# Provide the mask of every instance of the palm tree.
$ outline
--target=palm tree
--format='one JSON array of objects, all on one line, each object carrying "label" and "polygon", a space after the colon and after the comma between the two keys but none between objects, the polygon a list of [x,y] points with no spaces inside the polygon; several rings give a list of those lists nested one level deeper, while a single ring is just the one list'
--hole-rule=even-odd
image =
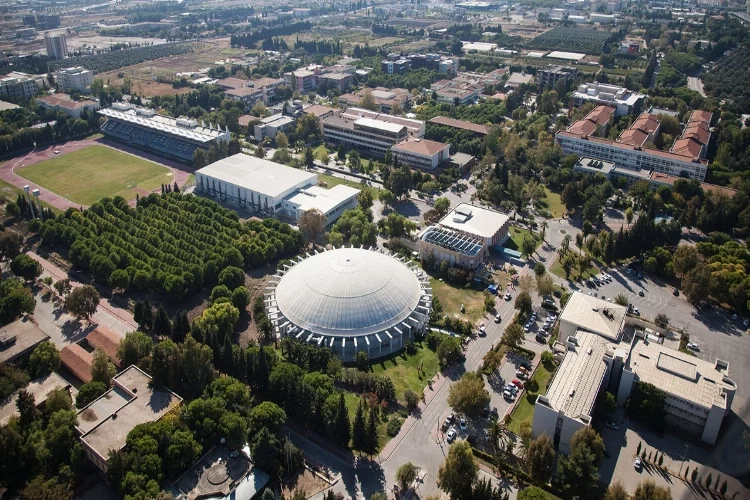
[{"label": "palm tree", "polygon": [[489,435],[489,439],[494,449],[496,454],[505,449],[509,440],[505,430],[506,430],[504,424],[498,419],[491,419],[487,428]]},{"label": "palm tree", "polygon": [[569,249],[571,238],[570,234],[566,234],[563,239],[561,247],[561,250],[563,250],[563,254],[567,253]]},{"label": "palm tree", "polygon": [[540,236],[543,242],[545,241],[546,231],[548,224],[545,220],[541,223]]}]

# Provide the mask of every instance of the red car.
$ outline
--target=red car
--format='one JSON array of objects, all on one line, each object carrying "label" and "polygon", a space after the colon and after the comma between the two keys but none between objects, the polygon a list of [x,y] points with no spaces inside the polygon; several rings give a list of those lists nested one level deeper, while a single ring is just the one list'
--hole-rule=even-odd
[{"label": "red car", "polygon": [[516,379],[513,379],[512,382],[512,384],[516,385],[519,389],[523,389],[523,384],[520,380]]}]

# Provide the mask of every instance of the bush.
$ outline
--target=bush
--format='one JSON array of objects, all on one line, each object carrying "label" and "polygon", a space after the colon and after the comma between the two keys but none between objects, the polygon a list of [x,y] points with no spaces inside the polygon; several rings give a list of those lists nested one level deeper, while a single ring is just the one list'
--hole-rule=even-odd
[{"label": "bush", "polygon": [[386,431],[389,437],[395,437],[399,432],[403,424],[403,420],[399,417],[394,414],[389,420],[387,425],[387,429]]},{"label": "bush", "polygon": [[82,385],[76,397],[76,407],[80,409],[84,408],[107,391],[107,387],[104,383],[95,381]]},{"label": "bush", "polygon": [[420,399],[419,395],[413,391],[407,389],[404,394],[405,403],[407,408],[412,411],[418,406]]},{"label": "bush", "polygon": [[548,351],[544,351],[541,355],[541,359],[542,363],[547,364],[553,363],[554,359],[552,352]]}]

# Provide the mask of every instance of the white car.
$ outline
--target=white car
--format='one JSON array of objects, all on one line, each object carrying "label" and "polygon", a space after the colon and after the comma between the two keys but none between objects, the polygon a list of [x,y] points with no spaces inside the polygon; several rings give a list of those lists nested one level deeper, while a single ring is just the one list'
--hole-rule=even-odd
[{"label": "white car", "polygon": [[457,433],[455,429],[451,428],[447,433],[446,435],[446,439],[449,444],[453,442],[456,438],[457,437]]},{"label": "white car", "polygon": [[478,335],[481,336],[485,336],[486,334],[486,329],[485,325],[481,324],[478,330]]},{"label": "white car", "polygon": [[506,292],[504,298],[506,301],[510,301],[512,296],[510,292]]},{"label": "white car", "polygon": [[698,345],[694,343],[689,343],[686,345],[687,349],[689,349],[695,351],[699,351],[700,349]]},{"label": "white car", "polygon": [[496,323],[500,323],[501,322],[501,318],[500,314],[497,314],[494,319]]},{"label": "white car", "polygon": [[503,397],[507,400],[511,401],[511,402],[515,400],[515,393],[507,389],[503,391]]},{"label": "white car", "polygon": [[641,470],[642,466],[642,462],[640,458],[636,458],[634,464],[634,468],[637,470]]},{"label": "white car", "polygon": [[509,383],[504,389],[504,390],[508,390],[512,392],[513,392],[514,395],[518,392],[519,388],[515,384],[511,383]]}]

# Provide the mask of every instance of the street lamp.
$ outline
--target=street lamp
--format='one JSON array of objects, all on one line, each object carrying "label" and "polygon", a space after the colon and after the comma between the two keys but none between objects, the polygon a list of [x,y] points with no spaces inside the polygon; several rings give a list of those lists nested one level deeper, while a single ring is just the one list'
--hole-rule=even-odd
[{"label": "street lamp", "polygon": [[688,451],[690,447],[690,445],[689,444],[685,444],[685,451],[682,458],[682,462],[678,473],[678,476],[681,476],[681,470],[683,465]]}]

